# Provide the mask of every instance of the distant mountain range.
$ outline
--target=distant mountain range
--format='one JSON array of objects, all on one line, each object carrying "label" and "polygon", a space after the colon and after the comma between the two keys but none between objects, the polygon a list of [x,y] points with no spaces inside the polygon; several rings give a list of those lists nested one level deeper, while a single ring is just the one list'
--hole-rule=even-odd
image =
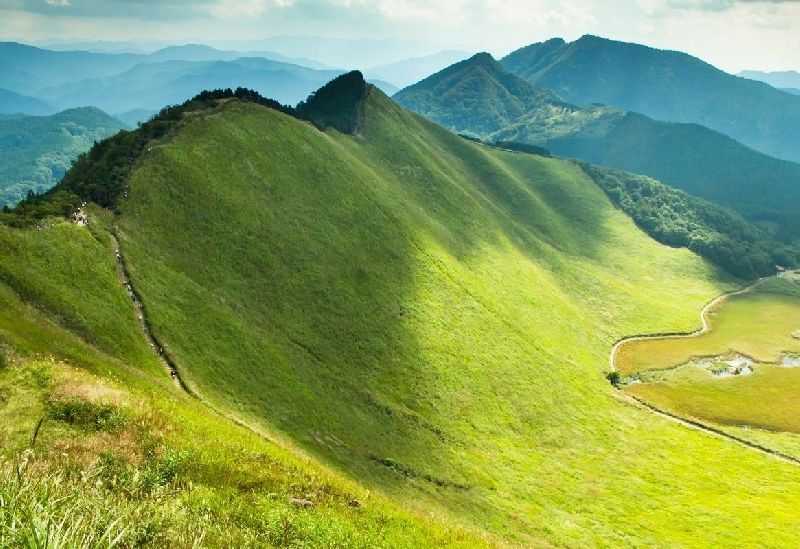
[{"label": "distant mountain range", "polygon": [[800,73],[793,71],[783,71],[769,72],[750,70],[746,70],[737,74],[737,76],[767,83],[776,88],[781,89],[800,89]]},{"label": "distant mountain range", "polygon": [[341,71],[328,70],[322,71],[261,58],[243,58],[232,61],[166,61],[136,65],[121,74],[101,78],[87,79],[42,89],[38,95],[61,109],[84,105],[92,105],[112,113],[123,112],[135,109],[148,109],[157,110],[169,104],[179,103],[205,89],[247,87],[258,91],[282,103],[295,104],[328,81],[339,75]]},{"label": "distant mountain range", "polygon": [[86,151],[95,143],[128,127],[124,124],[95,107],[71,109],[51,116],[16,116],[0,119],[0,206],[13,205],[25,197],[29,190],[41,193],[53,187],[62,177],[80,153]]},{"label": "distant mountain range", "polygon": [[414,57],[388,64],[367,69],[364,73],[368,77],[388,81],[402,88],[414,83],[453,64],[468,58],[474,54],[461,50],[444,50],[435,54],[421,57]]},{"label": "distant mountain range", "polygon": [[0,114],[15,114],[24,113],[37,116],[53,114],[56,110],[53,106],[39,99],[21,94],[5,89],[0,88]]},{"label": "distant mountain range", "polygon": [[800,236],[800,230],[794,220],[800,208],[800,164],[777,159],[751,149],[722,134],[699,125],[662,122],[613,107],[591,104],[581,108],[562,101],[553,93],[535,87],[509,72],[488,54],[483,53],[456,64],[397,93],[393,98],[399,103],[454,131],[490,141],[510,141],[540,145],[559,155],[579,158],[596,164],[647,175],[690,193],[731,207],[767,227],[784,242]]},{"label": "distant mountain range", "polygon": [[[223,51],[204,45],[169,46],[148,54],[136,53],[100,53],[85,51],[53,51],[11,42],[0,43],[0,81],[7,90],[0,90],[0,99],[5,99],[0,113],[51,114],[59,110],[83,106],[95,106],[135,123],[143,120],[166,105],[180,102],[205,89],[247,87],[284,103],[294,105],[327,82],[344,71],[308,58],[294,58],[268,51]],[[466,56],[466,52],[446,51],[434,55],[373,68],[369,81],[389,95],[400,89],[394,82],[405,84]]]},{"label": "distant mountain range", "polygon": [[728,74],[696,58],[681,52],[667,51],[591,36],[585,36],[571,43],[558,38],[528,46],[511,53],[500,61],[506,68],[536,86],[552,90],[564,100],[579,106],[596,103],[616,106],[624,110],[638,112],[658,120],[687,123],[697,123],[725,134],[756,150],[784,159],[800,161],[800,98],[776,89],[766,84]]}]

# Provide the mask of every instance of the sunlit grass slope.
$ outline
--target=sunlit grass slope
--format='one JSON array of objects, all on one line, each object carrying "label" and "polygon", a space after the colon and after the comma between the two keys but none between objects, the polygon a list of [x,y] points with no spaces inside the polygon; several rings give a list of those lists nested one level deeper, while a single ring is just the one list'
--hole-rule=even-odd
[{"label": "sunlit grass slope", "polygon": [[[783,358],[800,357],[800,341],[791,334],[800,332],[800,286],[783,281],[791,292],[775,293],[769,289],[782,290],[779,280],[772,279],[762,286],[768,291],[760,289],[733,297],[717,307],[708,333],[699,337],[681,340],[640,341],[631,343],[633,353],[627,357],[643,364],[680,366],[661,372],[650,372],[642,376],[645,383],[627,386],[625,390],[659,407],[679,414],[727,425],[759,428],[772,431],[786,431],[800,434],[800,401],[797,397],[800,384],[800,367],[783,364]],[[743,354],[761,364],[754,365],[752,374],[718,378],[706,369],[686,364],[691,358],[723,355],[736,352]]]},{"label": "sunlit grass slope", "polygon": [[800,354],[800,340],[791,335],[800,329],[800,297],[756,291],[731,297],[711,310],[708,317],[709,331],[701,336],[696,338],[644,340],[627,342],[620,347],[616,360],[617,367],[622,375],[630,375],[647,370],[658,370],[676,367],[686,363],[693,357],[711,357],[735,351],[743,354],[759,362],[779,363],[786,353]]},{"label": "sunlit grass slope", "polygon": [[796,508],[800,487],[795,468],[730,443],[681,427],[621,401],[604,378],[612,342],[630,332],[692,330],[701,305],[731,286],[710,266],[687,251],[663,247],[644,236],[579,168],[568,162],[482,148],[406,112],[373,89],[367,100],[364,125],[356,137],[321,133],[309,125],[261,107],[230,102],[214,114],[192,117],[168,142],[153,146],[132,175],[130,196],[120,219],[121,244],[154,326],[191,386],[211,402],[262,423],[362,482],[423,510],[444,510],[458,520],[527,546],[593,547],[790,546],[800,542]]},{"label": "sunlit grass slope", "polygon": [[[102,235],[103,215],[94,211],[98,240],[85,229],[61,222],[48,223],[44,231],[0,229],[3,280],[0,284],[0,548],[10,547],[124,547],[178,548],[201,547],[484,547],[492,541],[436,518],[410,514],[381,496],[318,466],[302,454],[269,441],[214,414],[203,404],[177,392],[148,351],[130,304],[115,275],[113,248]],[[312,500],[313,509],[294,506],[289,498]]]}]

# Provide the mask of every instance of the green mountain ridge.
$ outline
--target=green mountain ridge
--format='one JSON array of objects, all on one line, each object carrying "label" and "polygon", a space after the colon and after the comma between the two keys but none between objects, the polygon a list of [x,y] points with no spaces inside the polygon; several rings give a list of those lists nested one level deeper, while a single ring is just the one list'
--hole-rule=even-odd
[{"label": "green mountain ridge", "polygon": [[787,160],[800,161],[800,99],[763,83],[730,75],[700,60],[682,52],[668,51],[586,35],[571,43],[556,39],[527,46],[509,54],[500,61],[507,69],[537,86],[552,90],[566,101],[581,106],[591,103],[600,103],[643,114],[657,120],[686,123],[697,123],[729,136],[758,151]]},{"label": "green mountain ridge", "polygon": [[526,113],[546,105],[556,105],[561,102],[554,94],[531,86],[502,68],[488,53],[480,53],[468,59],[453,65],[395,94],[393,99],[407,108],[419,113],[456,132],[468,131],[479,136],[491,134],[514,122]]},{"label": "green mountain ridge", "polygon": [[[48,225],[41,231],[0,227],[0,233],[19,248],[0,261],[0,290],[9,289],[114,357],[119,338],[102,331],[101,312],[127,319],[113,325],[128,335],[137,332],[132,312],[122,313],[126,292],[115,279],[113,232],[150,329],[187,383],[209,405],[303,451],[300,455],[268,450],[219,427],[209,433],[194,422],[212,421],[155,391],[145,378],[138,382],[150,398],[142,423],[162,433],[153,456],[105,457],[107,475],[81,485],[113,502],[134,480],[127,466],[146,468],[156,458],[174,456],[164,444],[195,452],[175,461],[183,477],[160,479],[169,490],[151,497],[120,496],[126,507],[171,504],[141,546],[192,546],[186,535],[208,529],[208,545],[409,546],[639,547],[742,546],[786,547],[798,543],[794,504],[800,490],[793,466],[660,418],[621,399],[605,378],[610,348],[623,334],[693,330],[702,304],[736,284],[729,276],[690,251],[661,246],[635,226],[578,164],[565,160],[503,151],[473,143],[401,108],[372,86],[357,100],[358,128],[352,135],[318,127],[352,112],[353,102],[331,112],[322,90],[307,102],[316,125],[251,101],[222,97],[163,113],[171,126],[141,147],[130,168],[128,196],[120,198],[117,214],[95,208],[89,235],[73,225]],[[92,263],[81,261],[86,252],[40,254],[35,247],[65,248],[70,241],[106,251]],[[5,345],[19,346],[34,335],[1,316]],[[70,307],[71,296],[41,291],[50,285],[96,296]],[[70,360],[105,374],[109,368],[75,354]],[[292,508],[288,495],[317,500],[314,507]],[[18,374],[32,392],[43,373]],[[115,298],[107,307],[92,307],[107,291]],[[76,268],[83,265],[78,285],[68,283]],[[333,484],[326,469],[349,479]],[[23,251],[37,262],[14,262]],[[85,169],[73,172],[65,181],[77,181]],[[397,508],[379,504],[387,496]],[[151,466],[164,471],[164,458]],[[141,366],[154,367],[154,355]]]}]

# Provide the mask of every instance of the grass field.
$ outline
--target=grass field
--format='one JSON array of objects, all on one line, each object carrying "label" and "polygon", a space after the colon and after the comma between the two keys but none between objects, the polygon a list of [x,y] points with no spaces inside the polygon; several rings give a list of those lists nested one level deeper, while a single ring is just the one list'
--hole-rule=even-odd
[{"label": "grass field", "polygon": [[[800,432],[800,402],[797,397],[797,389],[800,385],[800,368],[782,365],[784,357],[800,357],[800,339],[793,336],[800,328],[800,286],[786,280],[773,279],[762,285],[755,291],[733,297],[717,307],[708,333],[696,338],[631,342],[620,349],[618,364],[623,372],[632,372],[634,364],[644,370],[648,365],[666,368],[687,363],[690,358],[739,353],[756,360],[752,374],[718,378],[705,368],[689,365],[663,371],[641,373],[644,383],[625,386],[625,390],[660,408],[685,416],[694,417],[724,425],[752,427],[772,431]],[[796,453],[793,444],[787,440],[790,455]]]},{"label": "grass field", "polygon": [[800,297],[758,291],[730,297],[708,313],[709,332],[699,337],[676,339],[638,340],[623,344],[618,351],[616,363],[621,374],[626,376],[649,370],[661,370],[687,363],[693,357],[709,357],[737,351],[759,362],[779,363],[786,353],[800,354],[800,339],[792,337],[793,333],[800,329]]},{"label": "grass field", "polygon": [[[233,424],[187,396],[176,392],[141,336],[131,305],[116,278],[114,256],[108,237],[97,239],[85,229],[55,221],[42,231],[0,229],[3,280],[0,284],[0,548],[33,547],[156,547],[484,547],[498,544],[485,534],[469,532],[443,517],[410,513],[378,494],[321,466],[296,449]],[[312,500],[313,509],[294,506],[289,498]],[[99,228],[104,225],[101,212],[93,212]]]},{"label": "grass field", "polygon": [[662,419],[622,402],[604,378],[611,343],[627,333],[694,330],[698,310],[711,298],[734,287],[734,282],[689,252],[660,246],[637,229],[578,168],[568,162],[488,149],[472,144],[398,108],[378,92],[371,92],[361,133],[354,137],[319,132],[309,125],[257,106],[231,103],[213,114],[191,118],[177,134],[148,152],[132,175],[130,200],[121,208],[120,241],[154,328],[189,383],[208,401],[298,445],[326,465],[416,511],[434,514],[521,546],[591,547],[792,546],[800,543],[796,508],[800,486],[792,466]]}]

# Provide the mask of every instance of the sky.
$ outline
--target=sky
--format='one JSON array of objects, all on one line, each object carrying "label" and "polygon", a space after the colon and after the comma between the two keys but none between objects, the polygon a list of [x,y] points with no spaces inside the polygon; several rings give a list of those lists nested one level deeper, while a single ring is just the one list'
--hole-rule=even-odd
[{"label": "sky", "polygon": [[285,35],[309,35],[342,38],[389,38],[423,41],[430,52],[444,48],[487,51],[498,57],[525,45],[558,36],[570,41],[587,34],[687,52],[731,73],[746,69],[773,71],[800,70],[800,0],[574,0],[566,2],[549,0],[143,0],[0,0],[0,39],[35,43],[50,39],[71,40],[157,40],[174,43],[218,43]]}]

